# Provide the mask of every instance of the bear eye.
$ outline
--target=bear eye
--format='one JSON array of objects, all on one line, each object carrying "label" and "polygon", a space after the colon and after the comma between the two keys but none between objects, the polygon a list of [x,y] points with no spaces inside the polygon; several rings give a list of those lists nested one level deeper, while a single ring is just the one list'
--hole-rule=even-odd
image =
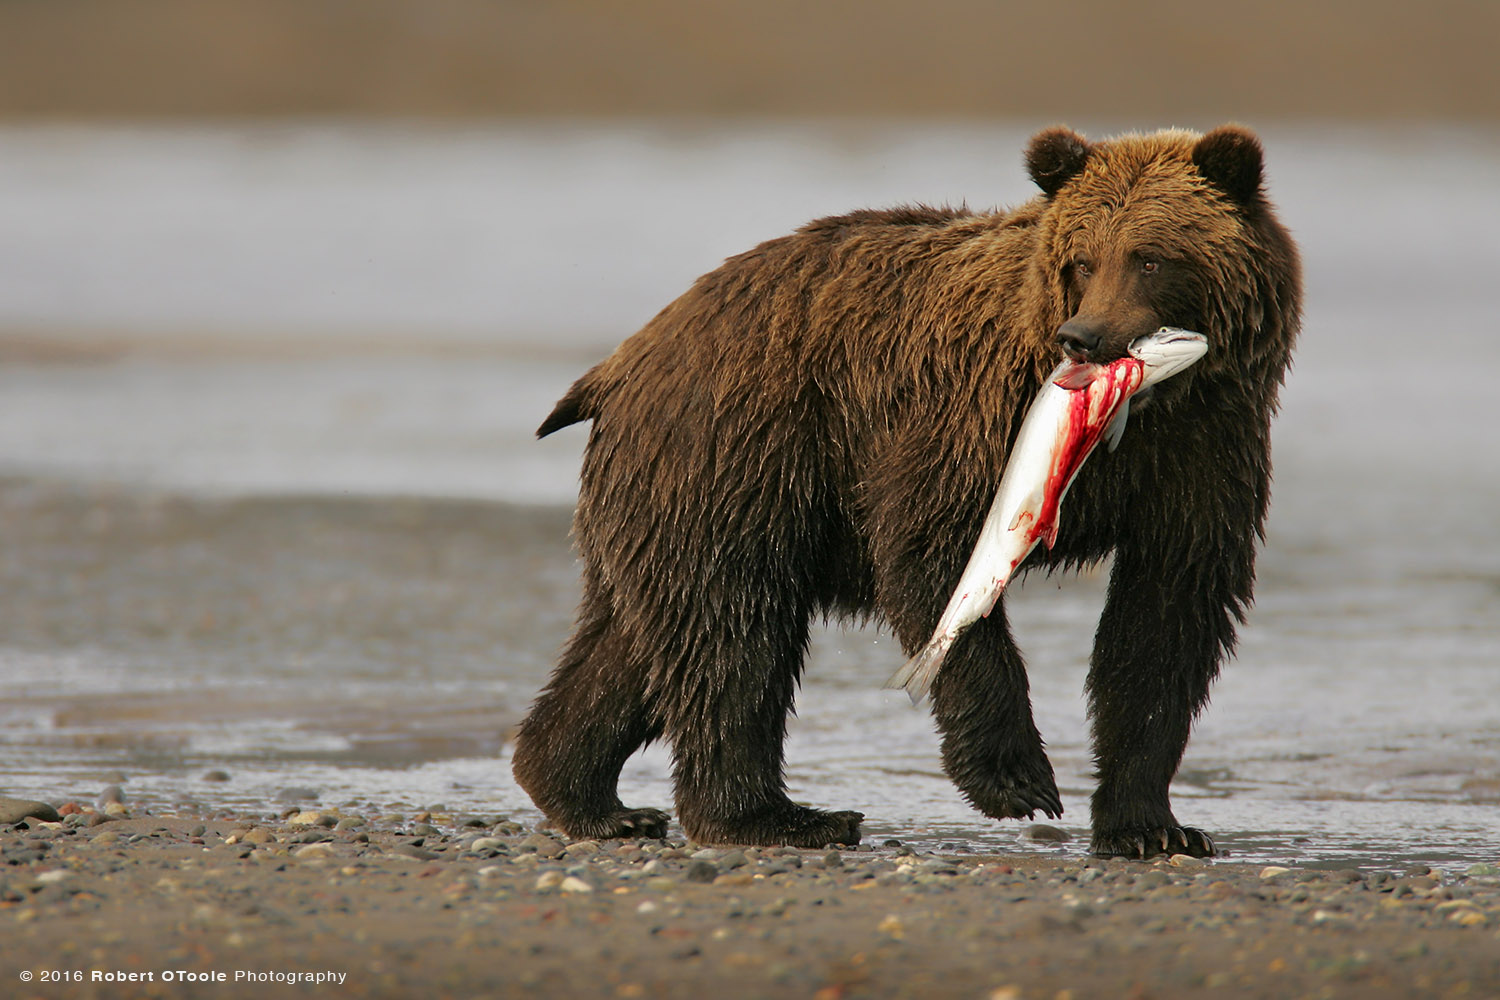
[{"label": "bear eye", "polygon": [[1148,259],[1141,262],[1141,271],[1146,274],[1156,273],[1160,268],[1159,261]]},{"label": "bear eye", "polygon": [[1074,260],[1073,265],[1076,274],[1081,277],[1089,277],[1092,273],[1090,261],[1080,258]]}]

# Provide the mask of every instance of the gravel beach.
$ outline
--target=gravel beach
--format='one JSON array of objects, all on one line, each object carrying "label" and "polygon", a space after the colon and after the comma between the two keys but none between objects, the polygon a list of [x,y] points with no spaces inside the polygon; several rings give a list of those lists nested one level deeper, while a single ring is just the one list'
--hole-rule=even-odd
[{"label": "gravel beach", "polygon": [[1484,864],[1447,872],[1422,868],[1401,872],[1267,868],[1178,857],[1153,863],[1102,861],[1081,854],[979,855],[955,843],[938,852],[916,852],[894,840],[837,851],[703,847],[680,839],[573,843],[495,815],[449,814],[439,805],[399,815],[359,801],[335,808],[301,802],[259,815],[206,808],[197,814],[151,815],[135,811],[115,788],[91,804],[1,801],[0,864],[0,967],[4,994],[20,998],[315,995],[466,997],[961,997],[994,1000],[1112,997],[1500,997],[1500,867]]}]

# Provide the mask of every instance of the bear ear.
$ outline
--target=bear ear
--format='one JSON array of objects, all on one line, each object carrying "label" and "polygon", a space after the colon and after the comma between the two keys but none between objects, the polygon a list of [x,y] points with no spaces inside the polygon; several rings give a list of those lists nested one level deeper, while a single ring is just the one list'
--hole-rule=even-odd
[{"label": "bear ear", "polygon": [[1241,205],[1248,206],[1258,203],[1262,196],[1263,152],[1259,141],[1253,133],[1241,126],[1227,125],[1212,130],[1199,140],[1192,151],[1192,161],[1203,177]]},{"label": "bear ear", "polygon": [[1030,142],[1025,157],[1028,172],[1033,180],[1050,199],[1065,183],[1081,171],[1092,151],[1092,147],[1081,135],[1065,127],[1056,127],[1038,133]]}]

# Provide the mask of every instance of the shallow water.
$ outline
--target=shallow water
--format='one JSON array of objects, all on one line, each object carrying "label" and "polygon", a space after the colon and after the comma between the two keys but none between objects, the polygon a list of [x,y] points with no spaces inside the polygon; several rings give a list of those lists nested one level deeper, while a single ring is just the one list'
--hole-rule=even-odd
[{"label": "shallow water", "polygon": [[[571,378],[716,260],[817,214],[901,200],[1009,203],[1027,195],[1017,160],[1024,129],[767,127],[741,131],[659,126],[507,129],[0,130],[0,328],[26,335],[0,339],[0,575],[6,606],[0,610],[0,790],[55,799],[90,795],[116,777],[137,803],[201,802],[263,808],[288,788],[315,788],[324,801],[431,804],[536,818],[508,774],[504,733],[523,713],[566,633],[577,586],[565,530],[583,435],[575,429],[536,444],[529,434]],[[1253,618],[1199,725],[1174,791],[1179,818],[1214,831],[1233,855],[1254,860],[1458,864],[1500,858],[1500,457],[1481,361],[1496,324],[1488,264],[1500,254],[1500,140],[1470,132],[1270,131],[1265,132],[1272,192],[1303,246],[1310,284],[1305,336],[1276,429],[1277,488]],[[994,824],[968,809],[940,772],[930,717],[880,686],[901,659],[886,635],[830,629],[817,635],[788,744],[788,780],[797,799],[867,812],[867,836],[1016,848],[1019,823]],[[1031,579],[1010,598],[1011,615],[1031,664],[1035,709],[1063,790],[1071,852],[1083,850],[1090,783],[1081,687],[1102,581]],[[669,804],[668,755],[656,746],[631,761],[622,784],[628,801]]]}]

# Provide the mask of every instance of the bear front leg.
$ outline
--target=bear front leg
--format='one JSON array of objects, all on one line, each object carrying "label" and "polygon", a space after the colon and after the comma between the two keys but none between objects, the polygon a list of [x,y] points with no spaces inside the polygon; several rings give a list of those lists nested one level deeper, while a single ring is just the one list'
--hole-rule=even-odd
[{"label": "bear front leg", "polygon": [[1189,556],[1157,549],[1149,559],[1127,547],[1117,550],[1105,609],[1100,621],[1087,682],[1098,784],[1092,799],[1092,854],[1103,857],[1145,858],[1169,852],[1201,857],[1215,854],[1213,839],[1202,831],[1179,824],[1171,808],[1168,793],[1187,744],[1194,718],[1205,705],[1223,655],[1235,644],[1234,617],[1249,595],[1249,569],[1241,553]]},{"label": "bear front leg", "polygon": [[942,735],[943,768],[972,806],[994,819],[1032,817],[1039,811],[1054,819],[1064,813],[1052,768],[1032,716],[1024,662],[1009,629],[1002,602],[959,637],[950,650],[933,684],[933,712]]}]

